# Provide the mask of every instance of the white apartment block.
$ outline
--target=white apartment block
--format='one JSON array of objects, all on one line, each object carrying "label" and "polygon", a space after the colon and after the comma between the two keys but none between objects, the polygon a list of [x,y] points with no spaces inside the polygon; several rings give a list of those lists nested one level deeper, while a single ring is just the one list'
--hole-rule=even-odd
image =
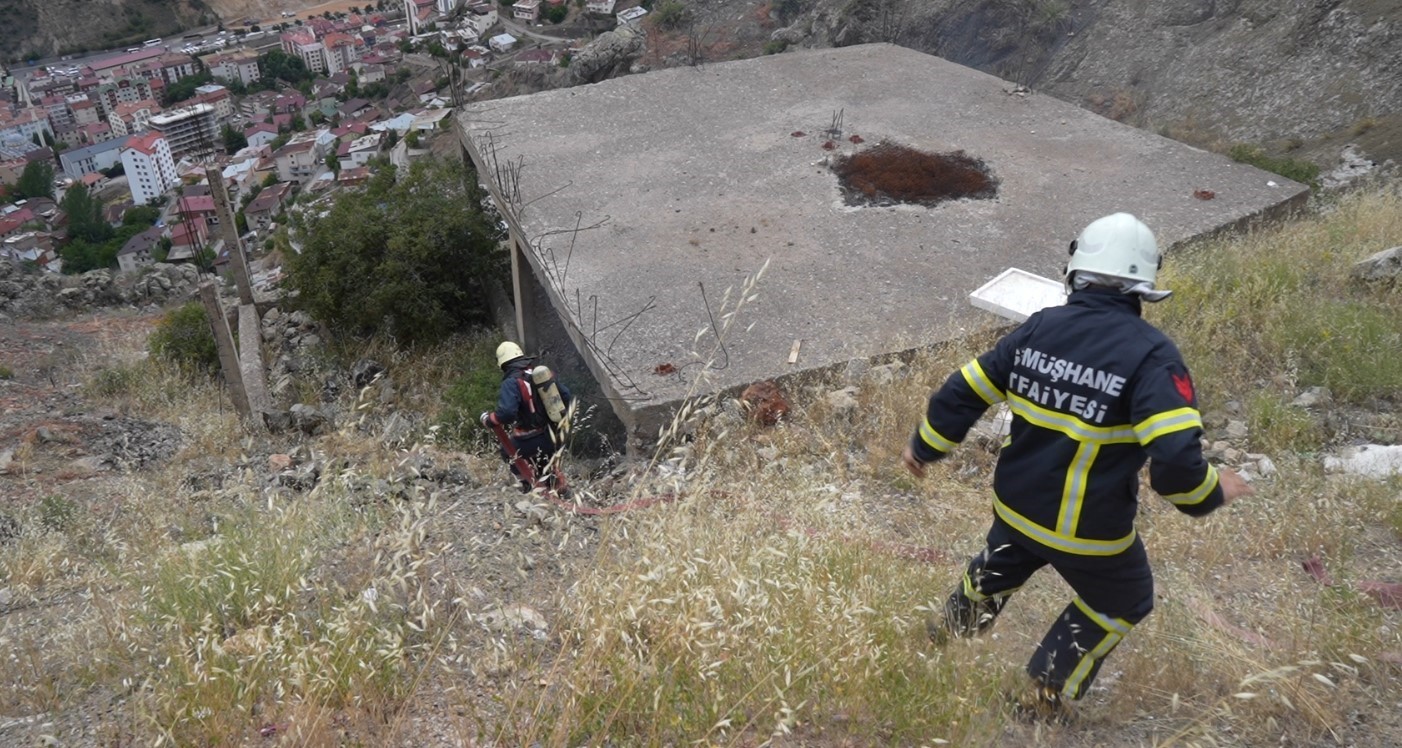
[{"label": "white apartment block", "polygon": [[158,132],[153,131],[131,139],[126,149],[122,151],[121,158],[135,205],[144,205],[159,197],[179,182],[176,172],[173,156],[166,139]]},{"label": "white apartment block", "polygon": [[540,16],[541,8],[541,0],[518,0],[512,5],[513,15],[515,19],[531,22],[538,21]]},{"label": "white apartment block", "polygon": [[323,74],[327,72],[326,51],[325,46],[308,30],[281,34],[281,45],[284,52],[301,58],[309,71]]},{"label": "white apartment block", "polygon": [[471,32],[474,37],[481,38],[486,35],[487,31],[497,24],[499,17],[495,7],[486,5],[470,5],[462,21],[462,27]]},{"label": "white apartment block", "polygon": [[223,53],[206,56],[202,60],[207,68],[214,77],[232,81],[238,81],[244,85],[248,85],[260,79],[261,73],[258,63],[258,55],[250,50],[242,49],[227,53]]}]

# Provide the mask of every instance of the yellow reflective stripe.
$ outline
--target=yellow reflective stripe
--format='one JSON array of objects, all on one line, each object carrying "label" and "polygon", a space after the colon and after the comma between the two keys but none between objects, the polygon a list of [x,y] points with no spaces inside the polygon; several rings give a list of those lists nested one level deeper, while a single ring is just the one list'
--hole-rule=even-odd
[{"label": "yellow reflective stripe", "polygon": [[919,433],[923,442],[932,448],[942,453],[949,453],[956,445],[956,443],[939,434],[930,424],[928,418],[924,420],[919,429]]},{"label": "yellow reflective stripe", "polygon": [[1002,402],[1005,398],[1002,392],[985,373],[976,358],[960,369],[965,380],[969,385],[987,404],[992,405]]},{"label": "yellow reflective stripe", "polygon": [[1085,679],[1096,662],[1104,657],[1117,646],[1123,637],[1115,632],[1108,632],[1104,638],[1092,649],[1084,654],[1062,688],[1062,694],[1073,699],[1081,683]]},{"label": "yellow reflective stripe", "polygon": [[1106,632],[1106,636],[1092,649],[1084,654],[1062,688],[1063,695],[1074,697],[1080,686],[1096,662],[1105,657],[1133,629],[1133,624],[1121,618],[1111,618],[1089,608],[1079,596],[1072,600],[1077,608]]},{"label": "yellow reflective stripe", "polygon": [[1099,444],[1083,442],[1079,445],[1071,466],[1068,470],[1064,484],[1061,502],[1061,512],[1057,530],[1062,535],[1074,537],[1079,522],[1079,518],[1084,501],[1090,469],[1099,451]]},{"label": "yellow reflective stripe", "polygon": [[1176,505],[1183,506],[1189,506],[1199,504],[1209,496],[1218,485],[1219,477],[1216,469],[1208,464],[1207,474],[1203,482],[1197,487],[1185,493],[1166,495],[1162,497]]},{"label": "yellow reflective stripe", "polygon": [[1077,596],[1073,599],[1073,603],[1088,617],[1104,630],[1126,636],[1133,627],[1131,623],[1121,618],[1111,618],[1092,609],[1085,603],[1081,597]]},{"label": "yellow reflective stripe", "polygon": [[1140,443],[1146,446],[1158,437],[1186,429],[1202,427],[1201,416],[1195,408],[1185,407],[1156,414],[1133,426],[1134,430]]},{"label": "yellow reflective stripe", "polygon": [[962,584],[964,596],[974,602],[980,602],[992,598],[1001,598],[1009,596],[1018,590],[1020,586],[991,595],[987,595],[981,592],[978,587],[974,585],[966,570]]},{"label": "yellow reflective stripe", "polygon": [[1127,444],[1138,443],[1138,438],[1133,429],[1127,425],[1108,427],[1094,426],[1074,416],[1044,408],[1016,394],[1010,394],[1008,400],[1013,413],[1036,426],[1060,432],[1077,441],[1105,444],[1123,443]]},{"label": "yellow reflective stripe", "polygon": [[993,501],[995,512],[1006,523],[1026,536],[1051,548],[1078,555],[1103,556],[1115,555],[1130,547],[1136,536],[1134,529],[1124,538],[1113,540],[1100,540],[1079,538],[1043,527],[1017,513],[995,496]]}]

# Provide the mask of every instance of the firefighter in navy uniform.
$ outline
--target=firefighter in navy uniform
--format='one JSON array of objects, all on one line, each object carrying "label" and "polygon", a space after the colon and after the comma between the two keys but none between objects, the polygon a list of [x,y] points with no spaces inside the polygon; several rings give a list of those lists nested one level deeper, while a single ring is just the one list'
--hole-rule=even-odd
[{"label": "firefighter in navy uniform", "polygon": [[971,636],[989,628],[1010,597],[1037,570],[1050,564],[1077,594],[1048,630],[1027,666],[1034,688],[1017,698],[1018,711],[1035,718],[1064,718],[1066,701],[1084,696],[1105,657],[1153,607],[1152,572],[1134,525],[1141,467],[1148,461],[1151,487],[1185,514],[1203,516],[1252,490],[1235,472],[1209,465],[1201,451],[1202,426],[1191,376],[1173,342],[1141,317],[1141,301],[1159,301],[1170,293],[1153,287],[1161,257],[1150,229],[1133,216],[1121,212],[1090,223],[1073,243],[1065,277],[1069,297],[1065,305],[1041,310],[951,377],[929,399],[927,414],[902,455],[905,466],[917,477],[959,443],[988,407],[1007,402],[1013,419],[994,472],[993,518],[985,549],[973,559],[943,608],[928,624],[930,637],[940,644],[951,636]]},{"label": "firefighter in navy uniform", "polygon": [[[551,463],[563,441],[565,424],[556,422],[549,416],[547,403],[533,393],[536,387],[531,377],[532,361],[515,342],[504,341],[496,349],[496,360],[503,373],[496,410],[481,414],[480,419],[485,427],[492,422],[509,428],[508,435],[518,455],[530,462],[538,476],[546,475],[548,483],[553,487],[554,473]],[[560,402],[555,404],[561,412],[568,413],[573,397],[564,383],[554,382],[553,387],[557,390]],[[522,492],[530,492],[532,486],[511,462],[503,444],[501,453],[519,482]]]}]

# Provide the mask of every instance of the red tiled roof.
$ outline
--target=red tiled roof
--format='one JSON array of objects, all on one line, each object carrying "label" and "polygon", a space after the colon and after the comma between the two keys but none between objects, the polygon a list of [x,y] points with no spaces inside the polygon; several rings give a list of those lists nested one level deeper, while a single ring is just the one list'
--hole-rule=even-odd
[{"label": "red tiled roof", "polygon": [[154,131],[151,131],[135,137],[128,141],[128,148],[141,152],[147,155],[154,155],[157,149],[156,144],[163,139],[162,133]]},{"label": "red tiled roof", "polygon": [[180,213],[200,214],[207,213],[214,213],[216,210],[213,197],[209,195],[198,196],[182,197],[179,201],[178,209]]}]

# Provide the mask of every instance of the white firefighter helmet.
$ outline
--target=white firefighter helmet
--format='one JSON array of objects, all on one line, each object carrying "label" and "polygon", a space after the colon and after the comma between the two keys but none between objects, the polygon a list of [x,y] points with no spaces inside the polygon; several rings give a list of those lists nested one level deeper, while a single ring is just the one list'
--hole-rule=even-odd
[{"label": "white firefighter helmet", "polygon": [[1070,246],[1070,259],[1066,268],[1065,280],[1069,287],[1075,271],[1086,271],[1100,275],[1146,282],[1152,285],[1162,261],[1154,236],[1148,227],[1133,215],[1121,212],[1106,216],[1090,223]]},{"label": "white firefighter helmet", "polygon": [[520,346],[511,341],[503,341],[496,349],[495,354],[497,363],[499,367],[503,367],[510,362],[525,356]]}]

